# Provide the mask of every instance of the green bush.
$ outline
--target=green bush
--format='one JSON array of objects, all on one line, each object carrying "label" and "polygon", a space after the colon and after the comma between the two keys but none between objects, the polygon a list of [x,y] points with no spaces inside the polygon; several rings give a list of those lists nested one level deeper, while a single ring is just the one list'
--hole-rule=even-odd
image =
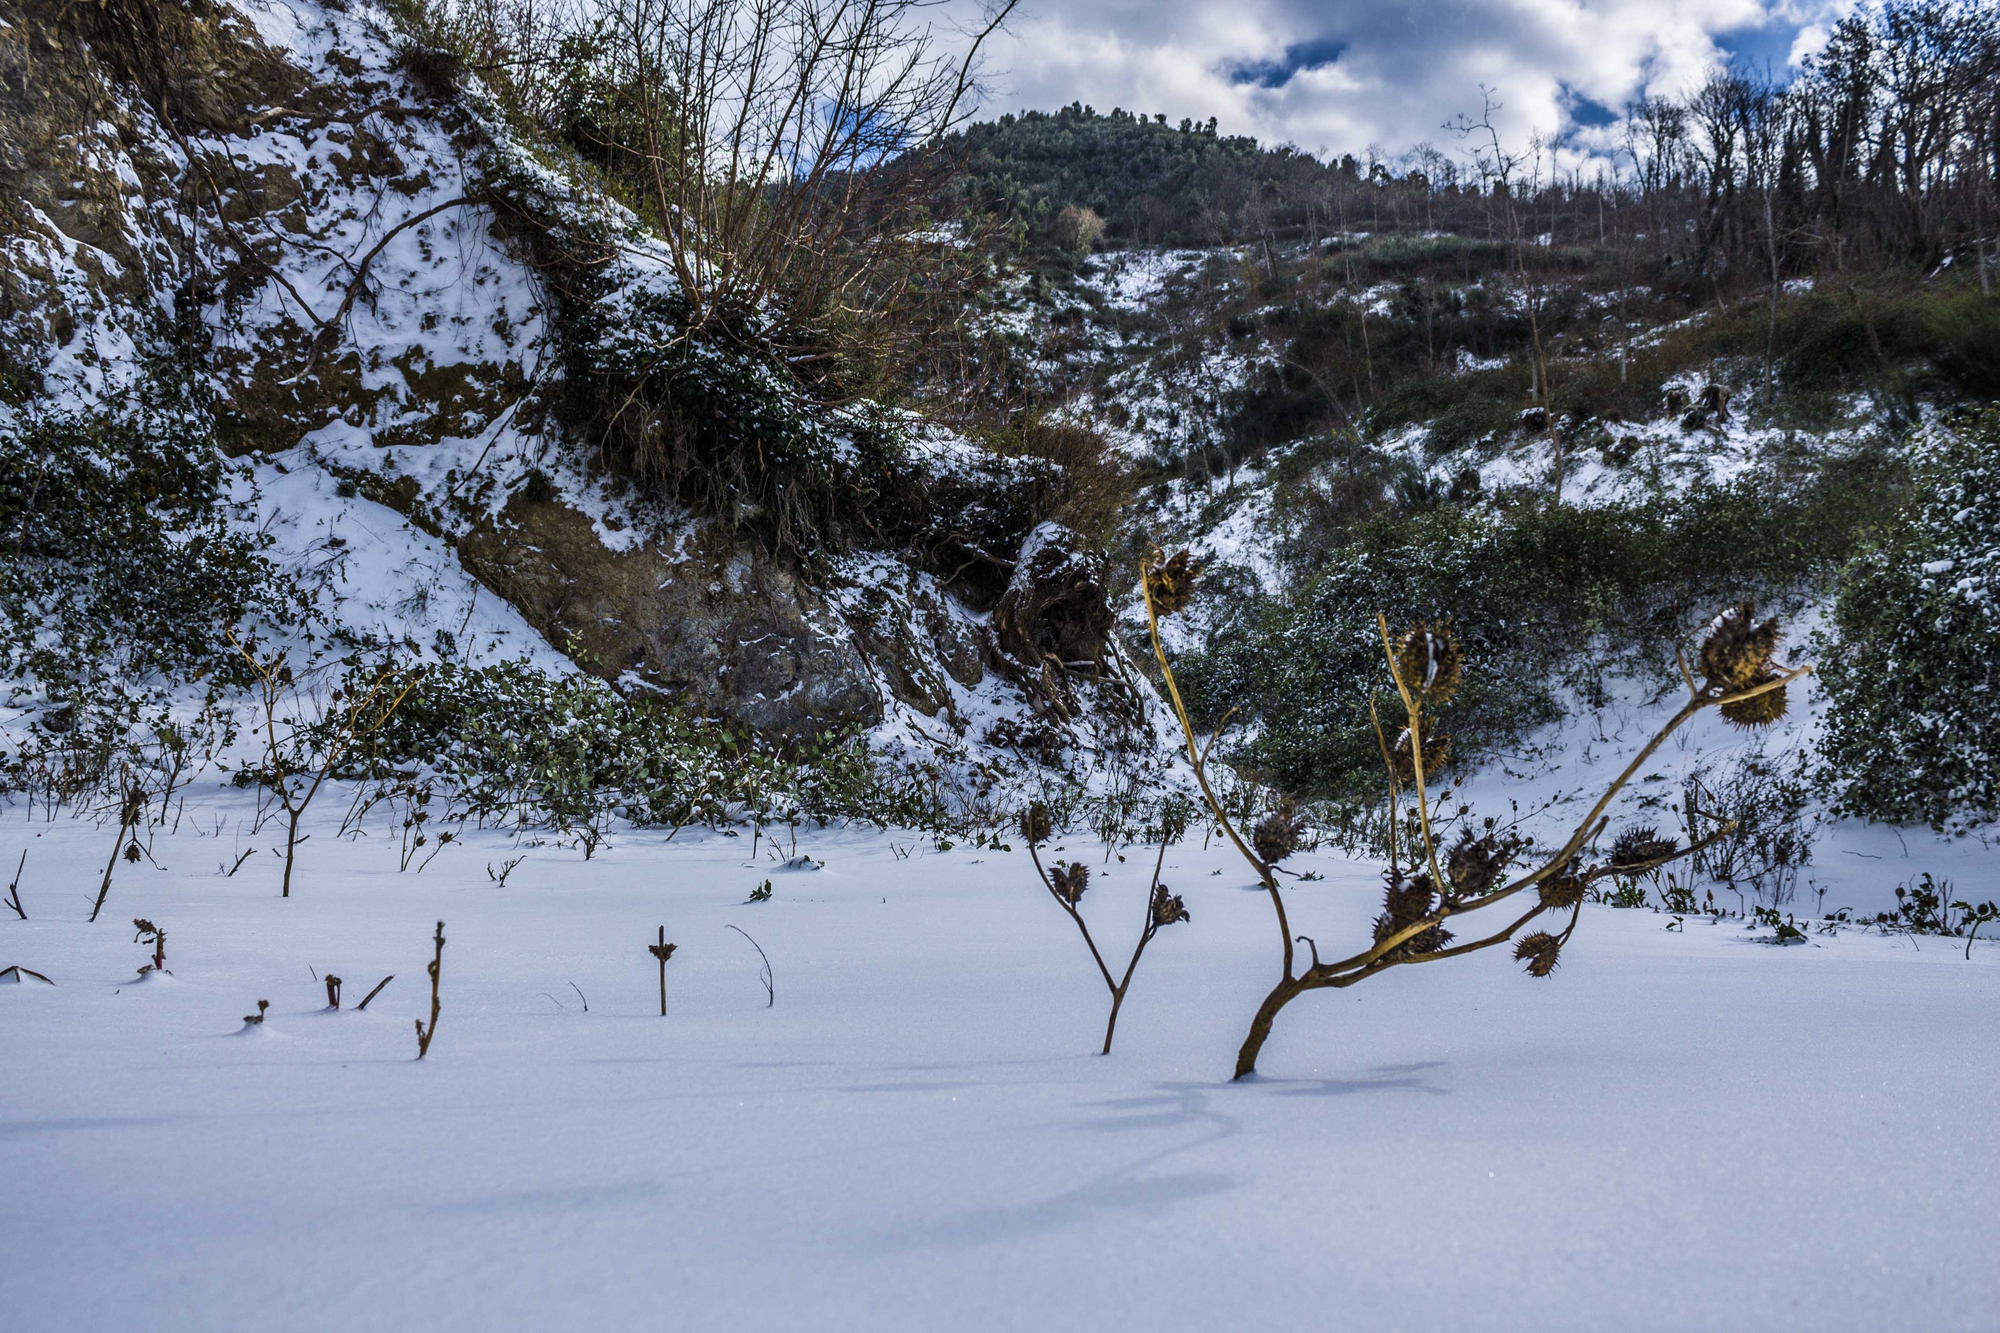
[{"label": "green bush", "polygon": [[210,438],[189,415],[141,407],[122,413],[107,410],[26,417],[0,433],[0,613],[0,677],[52,704],[84,704],[112,690],[164,689],[212,674],[233,675],[238,661],[222,630],[251,616],[294,620],[301,612],[301,599],[264,556],[265,540],[231,527],[226,510],[222,464]]},{"label": "green bush", "polygon": [[1922,823],[1940,829],[2000,815],[2000,412],[1989,410],[1931,433],[1919,449],[1915,492],[1884,533],[1849,564],[1841,577],[1820,670],[1826,701],[1820,775],[1842,812],[1897,823]]},{"label": "green bush", "polygon": [[1827,462],[1823,470],[1791,484],[1765,473],[1675,496],[1590,508],[1527,503],[1500,511],[1443,500],[1417,512],[1396,508],[1362,519],[1289,594],[1262,602],[1241,600],[1200,651],[1175,667],[1192,710],[1209,726],[1234,707],[1257,725],[1232,759],[1249,773],[1303,796],[1343,800],[1365,795],[1379,781],[1380,759],[1368,712],[1369,698],[1385,686],[1376,613],[1387,615],[1393,631],[1416,619],[1448,619],[1466,646],[1467,682],[1444,718],[1458,757],[1467,758],[1558,715],[1557,687],[1567,682],[1593,690],[1605,670],[1659,671],[1682,633],[1726,600],[1797,593],[1832,577],[1882,496],[1895,494],[1897,464],[1877,452]]},{"label": "green bush", "polygon": [[480,667],[447,663],[433,669],[347,772],[350,777],[390,783],[418,778],[442,783],[455,807],[476,820],[598,836],[615,817],[639,826],[720,825],[742,817],[758,824],[790,818],[916,825],[928,813],[854,735],[786,743],[696,716],[655,694],[624,695],[588,673],[551,676],[521,661]]}]

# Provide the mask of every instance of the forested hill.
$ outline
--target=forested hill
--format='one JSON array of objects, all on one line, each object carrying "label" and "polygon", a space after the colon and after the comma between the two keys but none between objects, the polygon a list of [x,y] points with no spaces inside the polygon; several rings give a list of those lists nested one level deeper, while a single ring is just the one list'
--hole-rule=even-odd
[{"label": "forested hill", "polygon": [[1039,232],[1056,228],[1065,209],[1088,210],[1102,220],[1106,239],[1149,245],[1204,245],[1220,243],[1243,232],[1303,225],[1310,200],[1333,175],[1358,171],[1351,157],[1332,167],[1293,147],[1267,148],[1251,137],[1218,135],[1215,120],[1169,125],[1163,113],[1150,118],[1114,108],[1107,116],[1075,102],[1055,112],[1030,111],[968,126],[957,137],[967,156],[959,183],[963,199],[984,211]]}]

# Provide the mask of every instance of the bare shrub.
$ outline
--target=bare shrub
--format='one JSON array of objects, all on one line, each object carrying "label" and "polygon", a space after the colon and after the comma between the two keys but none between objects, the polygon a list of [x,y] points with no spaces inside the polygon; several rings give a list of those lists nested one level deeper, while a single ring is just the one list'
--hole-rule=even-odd
[{"label": "bare shrub", "polygon": [[239,639],[233,628],[226,633],[257,682],[260,724],[265,750],[262,766],[239,774],[265,789],[285,817],[286,843],[281,896],[288,898],[302,818],[327,780],[357,746],[384,728],[421,679],[421,671],[403,671],[386,661],[347,686],[334,687],[322,694],[292,669],[289,650],[261,653],[255,639]]},{"label": "bare shrub", "polygon": [[[1460,687],[1468,664],[1462,648],[1443,624],[1418,624],[1393,637],[1384,618],[1376,617],[1384,659],[1405,724],[1393,743],[1377,718],[1376,736],[1386,774],[1393,830],[1407,807],[1415,809],[1416,838],[1399,846],[1392,833],[1383,908],[1374,925],[1372,946],[1345,958],[1323,961],[1311,937],[1294,935],[1273,866],[1246,841],[1212,784],[1207,765],[1214,738],[1203,744],[1189,719],[1159,632],[1159,618],[1185,605],[1195,575],[1189,562],[1156,550],[1140,564],[1150,638],[1198,785],[1213,820],[1256,872],[1269,897],[1281,936],[1282,974],[1259,1008],[1239,1051],[1234,1077],[1249,1076],[1279,1011],[1308,990],[1345,988],[1399,965],[1440,961],[1510,942],[1531,977],[1550,976],[1577,922],[1591,883],[1609,876],[1635,877],[1706,849],[1736,828],[1725,820],[1685,849],[1650,832],[1624,840],[1625,854],[1597,866],[1583,863],[1583,853],[1606,830],[1609,804],[1674,732],[1709,706],[1745,728],[1766,725],[1784,714],[1786,686],[1811,668],[1776,666],[1777,620],[1756,621],[1749,602],[1728,608],[1708,623],[1699,646],[1697,668],[1678,654],[1688,699],[1614,779],[1560,847],[1521,874],[1514,870],[1524,846],[1489,826],[1440,855],[1431,784],[1449,740],[1438,732],[1436,712]],[[1531,893],[1529,909],[1491,933],[1457,944],[1451,927],[1467,915]],[[1515,939],[1543,911],[1568,915],[1559,933],[1541,929]],[[1311,954],[1302,968],[1294,947],[1303,942]]]},{"label": "bare shrub", "polygon": [[[1150,883],[1142,930],[1123,974],[1115,979],[1078,907],[1089,885],[1090,869],[1085,863],[1058,861],[1046,869],[1040,860],[1039,847],[1051,837],[1052,827],[1048,807],[1037,801],[1021,813],[1018,826],[1042,884],[1077,927],[1112,997],[1101,1054],[1109,1055],[1121,1006],[1129,991],[1141,956],[1158,931],[1169,925],[1189,921],[1189,914],[1180,895],[1172,894],[1160,878],[1166,849],[1185,832],[1185,822],[1168,813]],[[1111,834],[1105,833],[1108,857]]]}]

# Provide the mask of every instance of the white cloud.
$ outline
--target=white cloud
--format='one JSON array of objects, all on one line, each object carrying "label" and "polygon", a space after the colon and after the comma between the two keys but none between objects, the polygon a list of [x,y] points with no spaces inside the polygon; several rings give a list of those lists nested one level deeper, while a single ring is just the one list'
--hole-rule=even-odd
[{"label": "white cloud", "polygon": [[1479,111],[1481,84],[1496,90],[1503,130],[1520,142],[1532,131],[1569,134],[1579,150],[1607,136],[1588,132],[1588,121],[1646,91],[1683,91],[1727,58],[1731,34],[1772,32],[1797,55],[1811,39],[1797,29],[1824,25],[1836,6],[1826,0],[1419,0],[1159,0],[1155,3],[1039,0],[1040,8],[1018,14],[992,51],[993,84],[987,115],[1020,108],[1052,109],[1073,102],[1203,120],[1215,115],[1222,130],[1336,154],[1379,144],[1392,156],[1426,139],[1448,150],[1457,145],[1443,124],[1461,111]]}]

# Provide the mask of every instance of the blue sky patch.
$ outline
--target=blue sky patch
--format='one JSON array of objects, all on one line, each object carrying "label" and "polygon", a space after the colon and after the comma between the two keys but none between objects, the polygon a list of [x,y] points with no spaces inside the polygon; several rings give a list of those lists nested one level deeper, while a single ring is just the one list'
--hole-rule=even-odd
[{"label": "blue sky patch", "polygon": [[1231,83],[1239,85],[1250,84],[1267,89],[1281,88],[1300,72],[1319,69],[1335,63],[1347,49],[1347,42],[1336,38],[1321,38],[1287,46],[1280,59],[1236,62],[1225,66],[1224,72]]}]

